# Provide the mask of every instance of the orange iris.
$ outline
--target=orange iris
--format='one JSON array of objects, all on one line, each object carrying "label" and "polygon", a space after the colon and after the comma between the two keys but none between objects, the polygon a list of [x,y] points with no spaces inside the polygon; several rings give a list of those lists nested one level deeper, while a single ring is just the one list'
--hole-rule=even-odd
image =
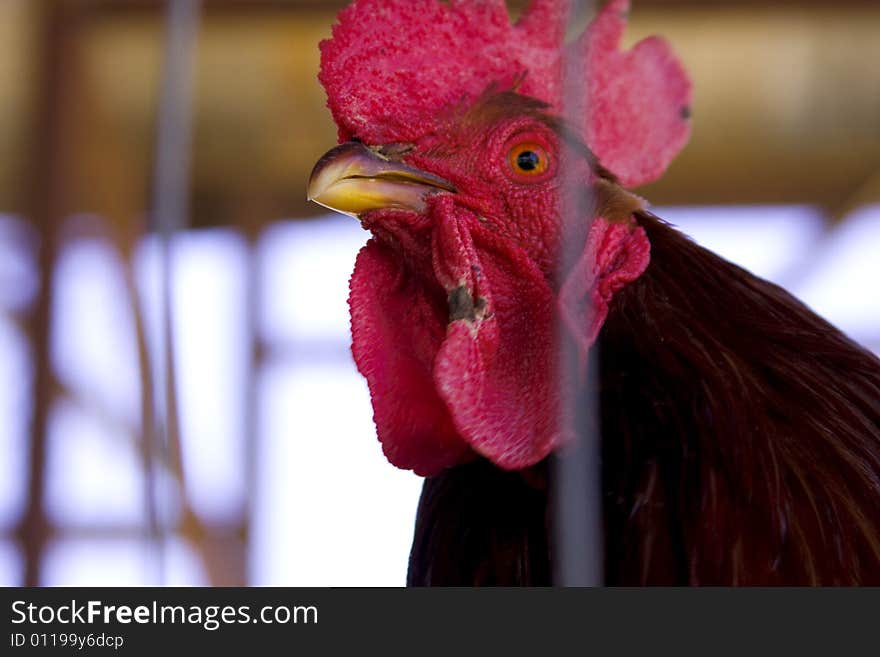
[{"label": "orange iris", "polygon": [[538,176],[544,173],[547,169],[549,164],[547,154],[544,148],[537,144],[532,142],[524,142],[514,146],[510,151],[508,157],[509,163],[515,173],[524,176]]}]

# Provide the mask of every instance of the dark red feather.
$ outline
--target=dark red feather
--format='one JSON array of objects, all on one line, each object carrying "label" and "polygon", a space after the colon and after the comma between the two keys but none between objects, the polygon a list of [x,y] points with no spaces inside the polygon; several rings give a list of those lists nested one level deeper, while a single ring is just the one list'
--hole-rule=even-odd
[{"label": "dark red feather", "polygon": [[[607,583],[614,585],[831,585],[880,584],[880,361],[783,290],[710,253],[649,213],[635,215],[651,241],[652,261],[644,275],[617,293],[598,341]],[[553,567],[548,486],[534,473],[502,473],[486,462],[458,467],[425,482],[408,576],[410,584],[549,584]],[[547,460],[536,468],[540,476],[553,478]]]}]

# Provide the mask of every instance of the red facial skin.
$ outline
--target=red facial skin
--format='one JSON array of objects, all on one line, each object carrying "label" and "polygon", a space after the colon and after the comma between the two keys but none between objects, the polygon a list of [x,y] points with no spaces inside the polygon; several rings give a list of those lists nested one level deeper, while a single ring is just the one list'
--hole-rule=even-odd
[{"label": "red facial skin", "polygon": [[[360,253],[351,286],[353,351],[358,367],[369,381],[379,436],[389,461],[427,476],[480,454],[505,469],[520,469],[537,463],[568,438],[560,409],[556,366],[559,286],[558,247],[561,233],[560,188],[564,181],[583,187],[593,178],[588,162],[563,146],[554,130],[539,118],[516,116],[484,124],[470,119],[451,122],[449,131],[419,140],[405,157],[406,163],[446,178],[457,187],[457,194],[439,193],[428,199],[425,214],[395,210],[376,210],[363,215],[363,224],[377,236]],[[629,224],[611,224],[598,217],[573,269],[578,279],[564,281],[568,309],[562,312],[572,337],[586,350],[594,341],[614,289],[641,274],[649,260],[649,247],[642,231]],[[518,171],[509,154],[520,144],[526,144],[547,160],[543,171],[537,174]],[[577,178],[561,175],[561,160]],[[591,319],[581,316],[589,306],[596,306]]]},{"label": "red facial skin", "polygon": [[[436,174],[452,182],[458,190],[454,198],[454,205],[473,214],[485,227],[518,244],[542,269],[550,273],[555,255],[558,223],[557,194],[561,180],[557,174],[560,156],[557,137],[550,128],[536,119],[524,117],[507,119],[496,125],[467,124],[450,126],[448,132],[428,136],[416,142],[412,151],[404,157],[406,163]],[[426,247],[423,239],[415,237],[435,224],[423,215],[391,210],[367,213],[363,218],[363,226],[379,235],[393,236],[404,247],[403,251],[415,255]],[[536,177],[526,176],[516,171],[508,160],[509,151],[518,143],[535,143],[543,147],[549,163],[546,173]],[[437,204],[449,203],[448,199],[430,198],[428,215],[436,214]],[[579,178],[585,181],[590,174],[585,164]]]}]

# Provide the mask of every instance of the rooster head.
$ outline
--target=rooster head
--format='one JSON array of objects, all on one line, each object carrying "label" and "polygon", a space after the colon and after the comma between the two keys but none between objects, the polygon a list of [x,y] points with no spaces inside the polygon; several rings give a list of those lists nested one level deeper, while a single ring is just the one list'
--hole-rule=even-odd
[{"label": "rooster head", "polygon": [[611,0],[579,39],[563,44],[569,1],[534,0],[517,23],[511,24],[504,0],[358,0],[341,13],[331,39],[322,43],[321,79],[342,142],[317,162],[308,185],[311,200],[356,217],[374,235],[357,257],[350,296],[354,358],[370,387],[378,436],[391,463],[427,476],[479,455],[506,469],[521,469],[537,463],[568,439],[559,386],[558,340],[571,340],[585,357],[600,330],[615,292],[640,275],[649,263],[650,244],[631,216],[643,202],[625,189],[658,178],[689,137],[690,82],[664,41],[651,37],[625,52],[619,48],[629,2]]}]

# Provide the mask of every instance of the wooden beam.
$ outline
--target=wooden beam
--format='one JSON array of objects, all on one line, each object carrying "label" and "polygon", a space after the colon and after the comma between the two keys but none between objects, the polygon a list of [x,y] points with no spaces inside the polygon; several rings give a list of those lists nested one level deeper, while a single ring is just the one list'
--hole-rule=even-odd
[{"label": "wooden beam", "polygon": [[[207,15],[229,14],[242,15],[255,15],[301,13],[305,11],[335,12],[350,3],[350,0],[202,0],[203,12]],[[122,15],[136,13],[145,13],[152,14],[160,12],[164,8],[165,0],[79,0],[80,9],[83,13],[95,15]]]},{"label": "wooden beam", "polygon": [[[352,0],[202,0],[205,13],[221,13],[254,14],[271,12],[280,13],[290,13],[308,11],[335,11],[351,3]],[[768,4],[762,0],[633,0],[634,8],[675,9],[736,8],[741,7],[768,8]],[[77,3],[86,11],[110,14],[137,12],[156,12],[163,7],[165,0],[70,0]],[[778,0],[771,6],[778,7],[787,7],[792,9],[824,7],[835,10],[863,7],[875,7],[878,0]],[[516,12],[528,4],[529,0],[508,0],[509,7]],[[608,0],[602,0],[601,4]]]},{"label": "wooden beam", "polygon": [[67,5],[50,0],[36,2],[39,62],[35,116],[31,126],[31,157],[27,187],[28,201],[28,217],[39,232],[40,240],[39,258],[40,290],[34,311],[28,319],[29,333],[33,350],[32,415],[30,429],[27,503],[16,532],[22,544],[25,558],[24,586],[40,586],[42,557],[50,532],[44,506],[48,419],[54,397],[53,375],[50,359],[50,330],[53,301],[53,274],[58,252],[59,226],[64,216],[69,193],[67,170],[71,163],[69,119],[74,77],[72,52],[77,24]]}]

